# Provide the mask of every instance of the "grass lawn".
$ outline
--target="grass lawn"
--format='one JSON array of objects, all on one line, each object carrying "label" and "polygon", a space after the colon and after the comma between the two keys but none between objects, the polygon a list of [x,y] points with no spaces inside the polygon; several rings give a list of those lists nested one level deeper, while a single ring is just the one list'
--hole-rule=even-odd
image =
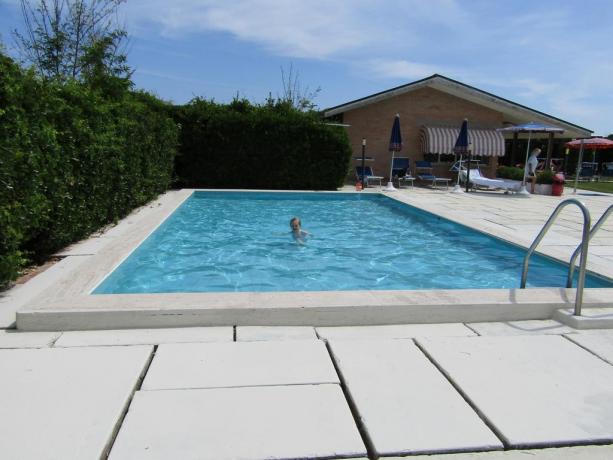
[{"label": "grass lawn", "polygon": [[[609,193],[613,193],[613,182],[579,182],[576,188],[580,189],[598,192]],[[574,179],[571,178],[566,180],[566,187],[574,188]]]}]

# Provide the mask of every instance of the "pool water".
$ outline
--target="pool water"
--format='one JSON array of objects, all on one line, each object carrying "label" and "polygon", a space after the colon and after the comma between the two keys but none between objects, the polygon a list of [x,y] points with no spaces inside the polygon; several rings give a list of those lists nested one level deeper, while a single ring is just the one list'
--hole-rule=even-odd
[{"label": "pool water", "polygon": [[[93,294],[248,291],[312,291],[454,289],[481,288],[519,288],[524,250],[381,195],[347,193],[195,192],[113,272],[94,290]],[[567,266],[536,255],[531,258],[527,287],[565,286]],[[303,228],[313,234],[304,245],[297,244],[291,236],[289,222],[294,215],[301,218]],[[613,287],[613,283],[588,275],[585,287]]]}]

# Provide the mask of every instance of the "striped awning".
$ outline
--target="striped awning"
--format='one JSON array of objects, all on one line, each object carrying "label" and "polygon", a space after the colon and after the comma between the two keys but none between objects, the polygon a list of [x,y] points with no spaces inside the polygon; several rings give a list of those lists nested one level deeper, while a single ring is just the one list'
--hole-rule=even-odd
[{"label": "striped awning", "polygon": [[[422,153],[437,154],[454,154],[454,146],[460,132],[460,128],[425,126],[421,128],[420,137],[420,141]],[[484,129],[475,129],[469,128],[468,133],[469,141],[472,145],[472,154],[476,156],[504,156],[505,152],[505,140],[502,134],[496,130]]]}]

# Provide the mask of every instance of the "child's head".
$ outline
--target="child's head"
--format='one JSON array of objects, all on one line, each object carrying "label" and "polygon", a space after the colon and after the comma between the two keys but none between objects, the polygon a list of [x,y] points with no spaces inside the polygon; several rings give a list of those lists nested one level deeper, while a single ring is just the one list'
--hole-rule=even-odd
[{"label": "child's head", "polygon": [[299,218],[297,217],[293,217],[290,221],[290,228],[293,230],[300,230],[301,224],[301,222]]}]

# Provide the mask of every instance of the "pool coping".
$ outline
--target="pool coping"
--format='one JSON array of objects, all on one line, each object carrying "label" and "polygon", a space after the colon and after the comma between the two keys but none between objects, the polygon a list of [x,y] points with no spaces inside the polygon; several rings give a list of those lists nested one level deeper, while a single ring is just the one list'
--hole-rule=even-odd
[{"label": "pool coping", "polygon": [[[195,191],[205,189],[183,189],[166,193],[112,229],[117,236],[107,241],[89,255],[87,262],[68,272],[55,283],[17,311],[17,329],[34,331],[138,328],[143,327],[259,325],[293,326],[297,325],[326,326],[416,323],[499,321],[551,318],[555,310],[573,308],[575,289],[553,288],[437,290],[417,291],[234,292],[151,294],[89,294],[110,273]],[[476,226],[474,221],[447,215],[442,211],[436,215],[525,248],[530,245],[512,232],[494,235]],[[608,306],[613,296],[613,288],[585,289],[584,308],[596,308]],[[397,193],[385,195],[432,214],[431,210],[421,206],[414,195]],[[543,250],[542,254],[564,262],[565,261]],[[247,190],[216,190],[209,191],[251,192]],[[602,267],[589,267],[598,274]],[[298,191],[269,191],[294,193]],[[307,193],[336,193],[328,191]]]}]

